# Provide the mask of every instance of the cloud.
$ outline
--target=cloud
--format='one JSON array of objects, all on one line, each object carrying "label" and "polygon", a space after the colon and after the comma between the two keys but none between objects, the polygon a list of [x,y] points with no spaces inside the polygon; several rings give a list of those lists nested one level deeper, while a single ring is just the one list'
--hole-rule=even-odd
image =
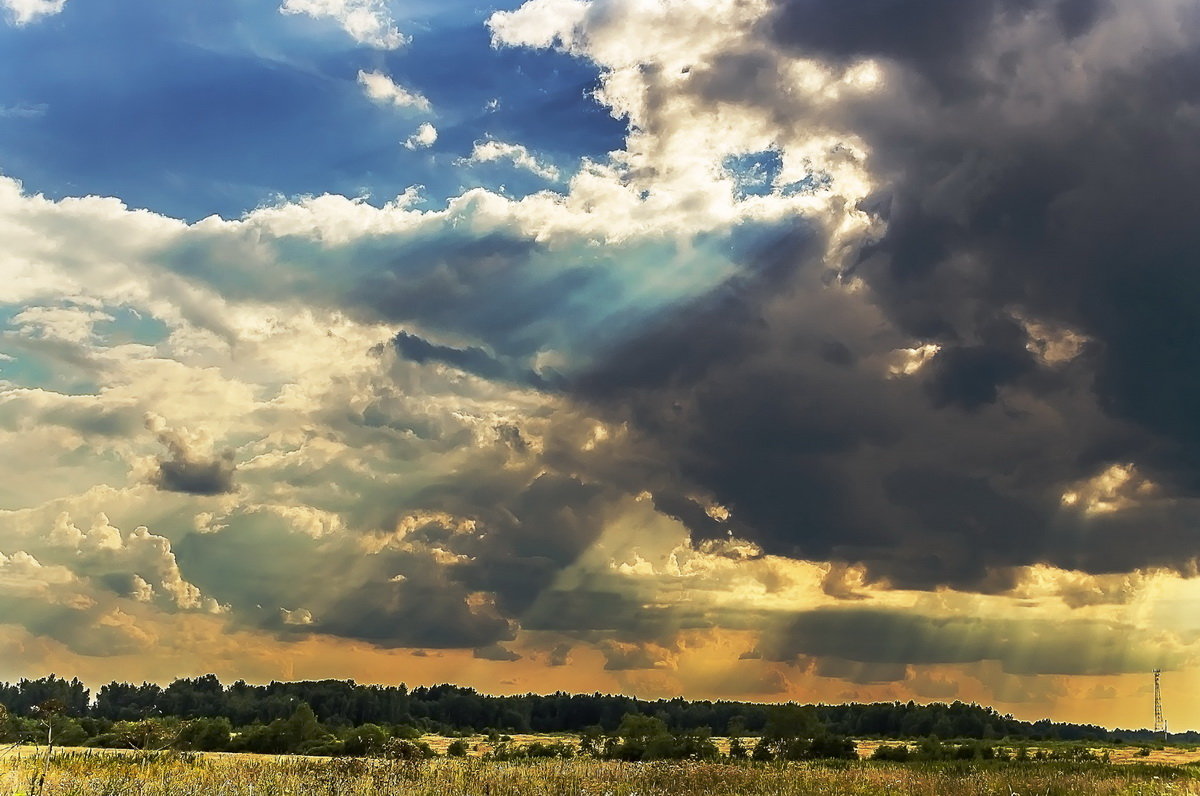
[{"label": "cloud", "polygon": [[285,14],[305,14],[314,18],[333,18],[357,42],[377,49],[392,50],[403,46],[410,40],[398,30],[383,0],[285,0],[279,11]]},{"label": "cloud", "polygon": [[[364,89],[367,96],[376,103],[402,108],[413,108],[426,112],[430,111],[431,106],[427,98],[417,92],[411,91],[395,83],[384,73],[359,70],[357,74],[357,81]],[[433,130],[432,126],[427,124],[421,126],[418,135],[427,128]],[[432,131],[432,140],[422,146],[431,145],[436,138],[436,131]]]},{"label": "cloud", "polygon": [[438,131],[431,123],[425,122],[420,125],[417,130],[404,142],[404,146],[411,150],[427,148],[431,147],[437,140],[438,136]]},{"label": "cloud", "polygon": [[543,162],[530,153],[523,145],[507,143],[491,139],[476,142],[469,157],[463,162],[472,163],[482,163],[502,161],[508,161],[515,167],[529,171],[545,180],[558,181],[560,174],[555,166]]},{"label": "cloud", "polygon": [[504,662],[510,662],[521,660],[522,656],[499,644],[495,644],[484,647],[478,648],[473,653],[475,658],[486,660]]},{"label": "cloud", "polygon": [[563,643],[554,646],[550,651],[548,658],[548,665],[557,667],[569,665],[571,660],[570,655],[572,648],[570,644]]},{"label": "cloud", "polygon": [[[1082,674],[1093,675],[1138,672],[1179,665],[1179,654],[1128,625],[1080,620],[1054,621],[1028,621],[972,616],[934,616],[917,613],[874,609],[828,608],[798,614],[763,646],[764,656],[771,660],[789,660],[800,654],[822,659],[820,673],[868,682],[905,679],[906,665],[956,664],[995,660],[1009,674]],[[876,669],[859,669],[864,664]]]},{"label": "cloud", "polygon": [[197,495],[218,495],[234,491],[233,477],[235,468],[233,451],[227,450],[217,454],[213,454],[211,440],[201,434],[197,435],[190,434],[185,430],[169,429],[161,417],[149,415],[145,423],[168,450],[170,458],[158,461],[157,471],[152,482],[161,489]]},{"label": "cloud", "polygon": [[44,116],[47,111],[49,106],[43,103],[33,104],[22,103],[16,105],[0,106],[0,118],[15,119],[36,119]]},{"label": "cloud", "polygon": [[[1195,159],[1184,145],[1196,119],[1175,115],[1195,89],[1184,65],[1195,61],[1194,22],[1178,1],[1163,0],[1146,19],[1116,4],[1039,2],[929,3],[912,12],[883,3],[851,11],[817,0],[754,5],[713,2],[699,23],[666,4],[628,5],[600,0],[560,15],[545,1],[492,17],[497,45],[556,46],[595,63],[602,71],[597,96],[631,124],[623,160],[656,175],[652,190],[694,197],[730,155],[775,152],[766,201],[790,191],[835,196],[852,212],[814,212],[809,228],[758,234],[756,250],[742,254],[738,280],[663,315],[658,326],[609,349],[571,393],[650,444],[638,450],[680,477],[643,476],[660,507],[688,505],[671,495],[708,494],[732,512],[732,530],[775,554],[866,564],[868,576],[911,587],[995,588],[1008,570],[1041,561],[1098,572],[1121,566],[1190,566],[1191,550],[1180,540],[1194,506],[1194,419],[1177,400],[1194,386],[1177,375],[1194,370],[1159,316],[1139,312],[1117,296],[1133,290],[1184,330],[1197,315],[1176,263],[1195,244],[1180,214],[1151,218],[1149,206],[1185,207]],[[1144,481],[1178,485],[1172,510],[1163,492],[1142,494],[1114,516],[1063,511],[1061,495],[1114,466],[1134,466]],[[1126,547],[1124,565],[1099,552],[1123,528],[1152,517],[1152,542]],[[699,538],[720,532],[698,513],[677,512]],[[1144,252],[1154,277],[1114,252]],[[1099,114],[1111,136],[1088,133]],[[900,367],[901,352],[930,352]],[[1119,171],[1133,188],[1106,183]]]},{"label": "cloud", "polygon": [[650,645],[638,645],[612,641],[601,644],[601,650],[605,657],[605,669],[612,671],[622,671],[652,669],[659,667],[662,660],[663,649]]},{"label": "cloud", "polygon": [[0,0],[0,6],[7,10],[11,23],[19,27],[33,22],[43,17],[55,15],[62,12],[68,0]]},{"label": "cloud", "polygon": [[[326,194],[277,200],[236,218],[182,222],[98,196],[52,200],[0,177],[4,375],[0,390],[0,441],[12,462],[0,490],[0,549],[10,614],[32,633],[81,650],[144,650],[178,612],[220,611],[216,625],[286,649],[438,649],[462,665],[543,649],[561,677],[581,666],[615,687],[783,693],[793,677],[893,699],[902,689],[946,694],[946,678],[914,667],[994,667],[986,687],[1015,699],[1051,697],[1022,679],[1035,672],[1114,673],[1194,661],[1191,576],[1198,517],[1195,353],[1186,343],[1199,309],[1187,262],[1194,260],[1195,21],[1179,0],[1141,4],[1037,0],[842,8],[831,2],[586,3],[539,0],[489,18],[494,46],[556,47],[596,68],[595,99],[628,126],[623,148],[563,173],[524,146],[480,140],[465,164],[504,162],[555,183],[520,199],[477,188],[432,207],[411,190],[386,203]],[[401,38],[382,3],[286,2],[284,12],[339,19],[361,43],[397,47]],[[374,102],[428,110],[428,102],[378,70],[357,78]],[[437,139],[428,123],[408,142],[414,150]]]},{"label": "cloud", "polygon": [[400,332],[393,342],[401,356],[418,363],[440,362],[487,379],[509,381],[537,388],[550,387],[554,379],[549,380],[536,372],[517,363],[500,359],[479,348],[474,347],[462,348],[437,345],[407,332]]},{"label": "cloud", "polygon": [[532,0],[511,11],[496,12],[489,17],[487,24],[491,32],[493,46],[516,45],[545,48],[557,45],[567,49],[574,43],[575,32],[589,11],[589,4],[580,0]]},{"label": "cloud", "polygon": [[25,511],[0,513],[0,541],[10,552],[0,551],[0,582],[5,621],[53,639],[85,655],[110,656],[145,650],[153,641],[153,633],[143,628],[140,619],[150,611],[219,614],[226,609],[183,577],[169,541],[141,526],[128,533],[113,526],[105,514],[97,514],[91,524],[77,527],[67,513],[60,513],[49,527],[39,525],[38,517]]}]

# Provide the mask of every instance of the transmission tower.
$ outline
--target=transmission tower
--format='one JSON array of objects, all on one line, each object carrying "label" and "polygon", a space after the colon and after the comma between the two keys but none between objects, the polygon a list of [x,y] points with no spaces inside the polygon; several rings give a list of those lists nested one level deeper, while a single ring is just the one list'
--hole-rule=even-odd
[{"label": "transmission tower", "polygon": [[1153,671],[1154,677],[1154,730],[1155,734],[1162,733],[1165,737],[1167,729],[1163,715],[1160,682],[1161,670],[1156,669]]}]

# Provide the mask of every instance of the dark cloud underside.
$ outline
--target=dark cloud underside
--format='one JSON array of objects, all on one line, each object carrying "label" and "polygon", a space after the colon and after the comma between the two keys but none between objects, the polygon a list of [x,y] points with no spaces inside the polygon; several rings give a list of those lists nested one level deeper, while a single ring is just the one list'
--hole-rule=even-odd
[{"label": "dark cloud underside", "polygon": [[[846,63],[873,56],[893,64],[893,94],[831,110],[798,109],[797,125],[822,120],[860,135],[881,188],[863,207],[888,223],[882,239],[865,247],[841,279],[863,279],[878,318],[834,290],[812,247],[788,239],[762,249],[773,267],[676,313],[612,353],[576,384],[574,394],[633,424],[663,466],[651,488],[658,506],[706,537],[735,529],[775,552],[811,558],[861,561],[896,585],[1001,588],[1006,568],[1043,561],[1100,572],[1155,565],[1184,568],[1200,550],[1190,507],[1200,479],[1200,240],[1195,233],[1200,177],[1200,50],[1194,45],[1101,68],[1075,95],[1038,69],[1045,50],[1067,52],[1113,12],[1106,2],[1024,0],[833,3],[798,0],[779,3],[762,32],[787,52]],[[1063,508],[1064,491],[1126,461],[1178,499],[1175,504],[1135,507],[1117,517],[1090,516]],[[1024,318],[1088,339],[1072,361],[1043,361],[1035,354]],[[913,377],[891,378],[881,363],[888,352],[928,342],[942,351]],[[715,524],[686,498],[698,492],[712,495],[734,514],[728,525]],[[740,97],[746,105],[783,103],[760,83]],[[1087,537],[1096,531],[1121,552],[1105,553]]]}]

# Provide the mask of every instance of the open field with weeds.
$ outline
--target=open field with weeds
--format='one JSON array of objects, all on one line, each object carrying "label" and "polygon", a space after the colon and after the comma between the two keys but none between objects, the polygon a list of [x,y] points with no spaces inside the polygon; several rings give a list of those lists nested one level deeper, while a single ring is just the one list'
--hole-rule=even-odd
[{"label": "open field with weeds", "polygon": [[[1036,743],[1023,744],[1031,755],[1040,751],[1051,752],[1058,748],[1087,748],[1098,757],[1106,755],[1111,764],[1181,765],[1200,762],[1200,746],[1171,746],[1153,747],[1128,744],[1094,746],[1075,743],[1054,744]],[[514,733],[507,736],[514,745],[525,745],[536,743],[562,743],[578,747],[578,735],[564,734]],[[463,736],[469,757],[480,757],[494,750],[496,745],[484,734]],[[904,741],[867,739],[854,741],[860,759],[869,759],[880,745],[903,745]],[[459,739],[436,735],[424,735],[420,739],[439,755],[445,755],[451,743]],[[728,755],[731,738],[715,736],[712,741],[722,755]],[[998,742],[999,747],[1013,750],[1017,745]],[[916,743],[908,743],[915,748]]]},{"label": "open field with weeds", "polygon": [[504,762],[466,758],[407,762],[358,759],[324,759],[226,754],[60,751],[48,757],[35,747],[23,747],[0,758],[0,796],[271,796],[421,794],[441,796],[515,796],[527,794],[558,794],[576,796],[738,795],[835,794],[849,796],[895,794],[930,796],[1073,796],[1078,793],[1105,796],[1149,796],[1153,794],[1200,794],[1200,770],[1190,765],[1112,765],[1093,763],[962,761],[937,763],[817,762],[775,764],[687,762],[628,763],[587,759]]}]

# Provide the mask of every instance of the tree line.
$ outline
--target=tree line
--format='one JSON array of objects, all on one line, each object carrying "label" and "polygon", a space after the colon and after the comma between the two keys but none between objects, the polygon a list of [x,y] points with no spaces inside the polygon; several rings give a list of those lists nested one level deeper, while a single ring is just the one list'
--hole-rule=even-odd
[{"label": "tree line", "polygon": [[[346,680],[223,684],[212,675],[179,679],[167,684],[110,682],[93,695],[82,682],[53,676],[0,683],[0,704],[5,708],[6,736],[47,728],[47,704],[62,732],[76,742],[146,747],[168,742],[188,748],[243,748],[247,751],[293,751],[300,743],[328,737],[355,749],[383,738],[413,740],[426,733],[461,735],[471,733],[571,733],[611,740],[630,728],[630,717],[653,719],[663,732],[653,734],[661,745],[665,734],[694,745],[699,737],[724,736],[764,739],[779,722],[779,705],[746,702],[673,699],[647,700],[601,693],[495,696],[452,685],[420,687],[365,685]],[[988,707],[960,702],[927,704],[896,702],[806,706],[807,738],[1000,739],[1147,742],[1158,739],[1150,730],[1110,730],[1094,725],[1021,721]],[[1198,732],[1172,734],[1178,742],[1200,742]],[[364,726],[379,729],[363,731],[376,740],[350,737]],[[148,737],[139,743],[132,736],[139,732]]]}]

